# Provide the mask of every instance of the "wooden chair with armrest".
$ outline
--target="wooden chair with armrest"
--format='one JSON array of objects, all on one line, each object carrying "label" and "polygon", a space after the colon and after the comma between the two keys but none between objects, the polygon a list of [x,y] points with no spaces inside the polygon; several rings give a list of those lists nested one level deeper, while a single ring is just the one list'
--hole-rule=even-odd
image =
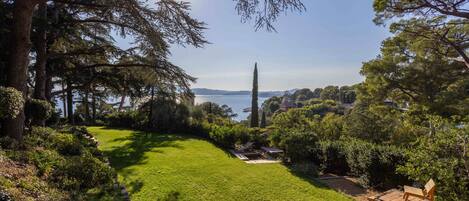
[{"label": "wooden chair with armrest", "polygon": [[426,199],[428,199],[430,201],[434,201],[436,185],[432,179],[430,179],[426,184],[424,189],[421,189],[413,187],[408,186],[404,186],[404,200],[407,201],[408,201],[410,195],[411,196],[421,198],[425,200]]}]

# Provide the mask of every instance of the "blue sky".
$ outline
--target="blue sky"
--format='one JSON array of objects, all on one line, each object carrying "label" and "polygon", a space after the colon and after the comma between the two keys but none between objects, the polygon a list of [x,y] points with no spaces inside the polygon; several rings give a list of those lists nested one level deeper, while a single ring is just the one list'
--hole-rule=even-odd
[{"label": "blue sky", "polygon": [[235,2],[231,0],[189,0],[192,4],[192,16],[207,23],[206,37],[211,43],[202,48],[184,47],[176,46],[171,49],[171,61],[182,67],[190,74],[199,79],[192,87],[201,87],[232,90],[246,90],[251,88],[253,64],[258,61],[259,73],[259,84],[260,90],[282,90],[296,88],[310,88],[323,87],[327,85],[347,85],[357,83],[363,80],[359,73],[363,62],[374,58],[378,55],[381,42],[390,35],[387,28],[375,25],[372,21],[374,16],[371,0],[303,0],[307,8],[306,13],[289,13],[285,16],[281,16],[276,25],[277,33],[273,33],[262,30],[255,32],[252,23],[242,24],[235,10]]}]

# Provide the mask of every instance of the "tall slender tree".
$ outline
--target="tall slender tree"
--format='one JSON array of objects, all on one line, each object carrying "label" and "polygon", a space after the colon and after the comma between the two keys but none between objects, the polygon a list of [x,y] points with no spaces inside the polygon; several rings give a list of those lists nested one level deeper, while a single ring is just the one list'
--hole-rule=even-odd
[{"label": "tall slender tree", "polygon": [[259,121],[258,102],[258,78],[257,61],[255,64],[255,67],[253,75],[253,83],[252,96],[251,115],[251,127],[258,127],[259,125]]}]

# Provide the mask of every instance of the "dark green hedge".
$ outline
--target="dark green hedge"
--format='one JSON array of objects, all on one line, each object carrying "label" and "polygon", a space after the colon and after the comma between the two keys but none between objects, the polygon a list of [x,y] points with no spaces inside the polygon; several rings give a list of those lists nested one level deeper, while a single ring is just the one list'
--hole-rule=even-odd
[{"label": "dark green hedge", "polygon": [[360,178],[361,183],[367,187],[387,188],[408,183],[407,177],[396,172],[397,167],[404,164],[407,160],[403,149],[393,146],[375,144],[356,139],[350,138],[332,142],[328,141],[319,143],[319,148],[316,153],[315,159],[320,163],[321,168],[327,172],[330,172],[344,175],[347,174]]}]

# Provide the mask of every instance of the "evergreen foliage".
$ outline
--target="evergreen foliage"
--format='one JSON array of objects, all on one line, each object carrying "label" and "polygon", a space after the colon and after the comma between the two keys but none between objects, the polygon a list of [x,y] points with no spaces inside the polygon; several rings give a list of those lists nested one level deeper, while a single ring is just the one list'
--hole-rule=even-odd
[{"label": "evergreen foliage", "polygon": [[54,109],[50,103],[48,101],[36,99],[29,99],[26,103],[25,110],[26,116],[30,118],[34,125],[41,125],[40,121],[41,123],[51,117],[54,111]]},{"label": "evergreen foliage", "polygon": [[250,127],[252,128],[259,127],[259,119],[258,100],[258,74],[257,63],[255,63],[255,66],[253,76],[253,80],[252,97],[251,110],[250,123]]},{"label": "evergreen foliage", "polygon": [[264,111],[262,111],[261,121],[260,124],[260,128],[265,128],[267,124],[266,121],[266,115]]},{"label": "evergreen foliage", "polygon": [[11,118],[16,118],[23,109],[24,105],[24,101],[23,97],[21,93],[15,89],[10,87],[4,87],[0,86],[0,119]]}]

